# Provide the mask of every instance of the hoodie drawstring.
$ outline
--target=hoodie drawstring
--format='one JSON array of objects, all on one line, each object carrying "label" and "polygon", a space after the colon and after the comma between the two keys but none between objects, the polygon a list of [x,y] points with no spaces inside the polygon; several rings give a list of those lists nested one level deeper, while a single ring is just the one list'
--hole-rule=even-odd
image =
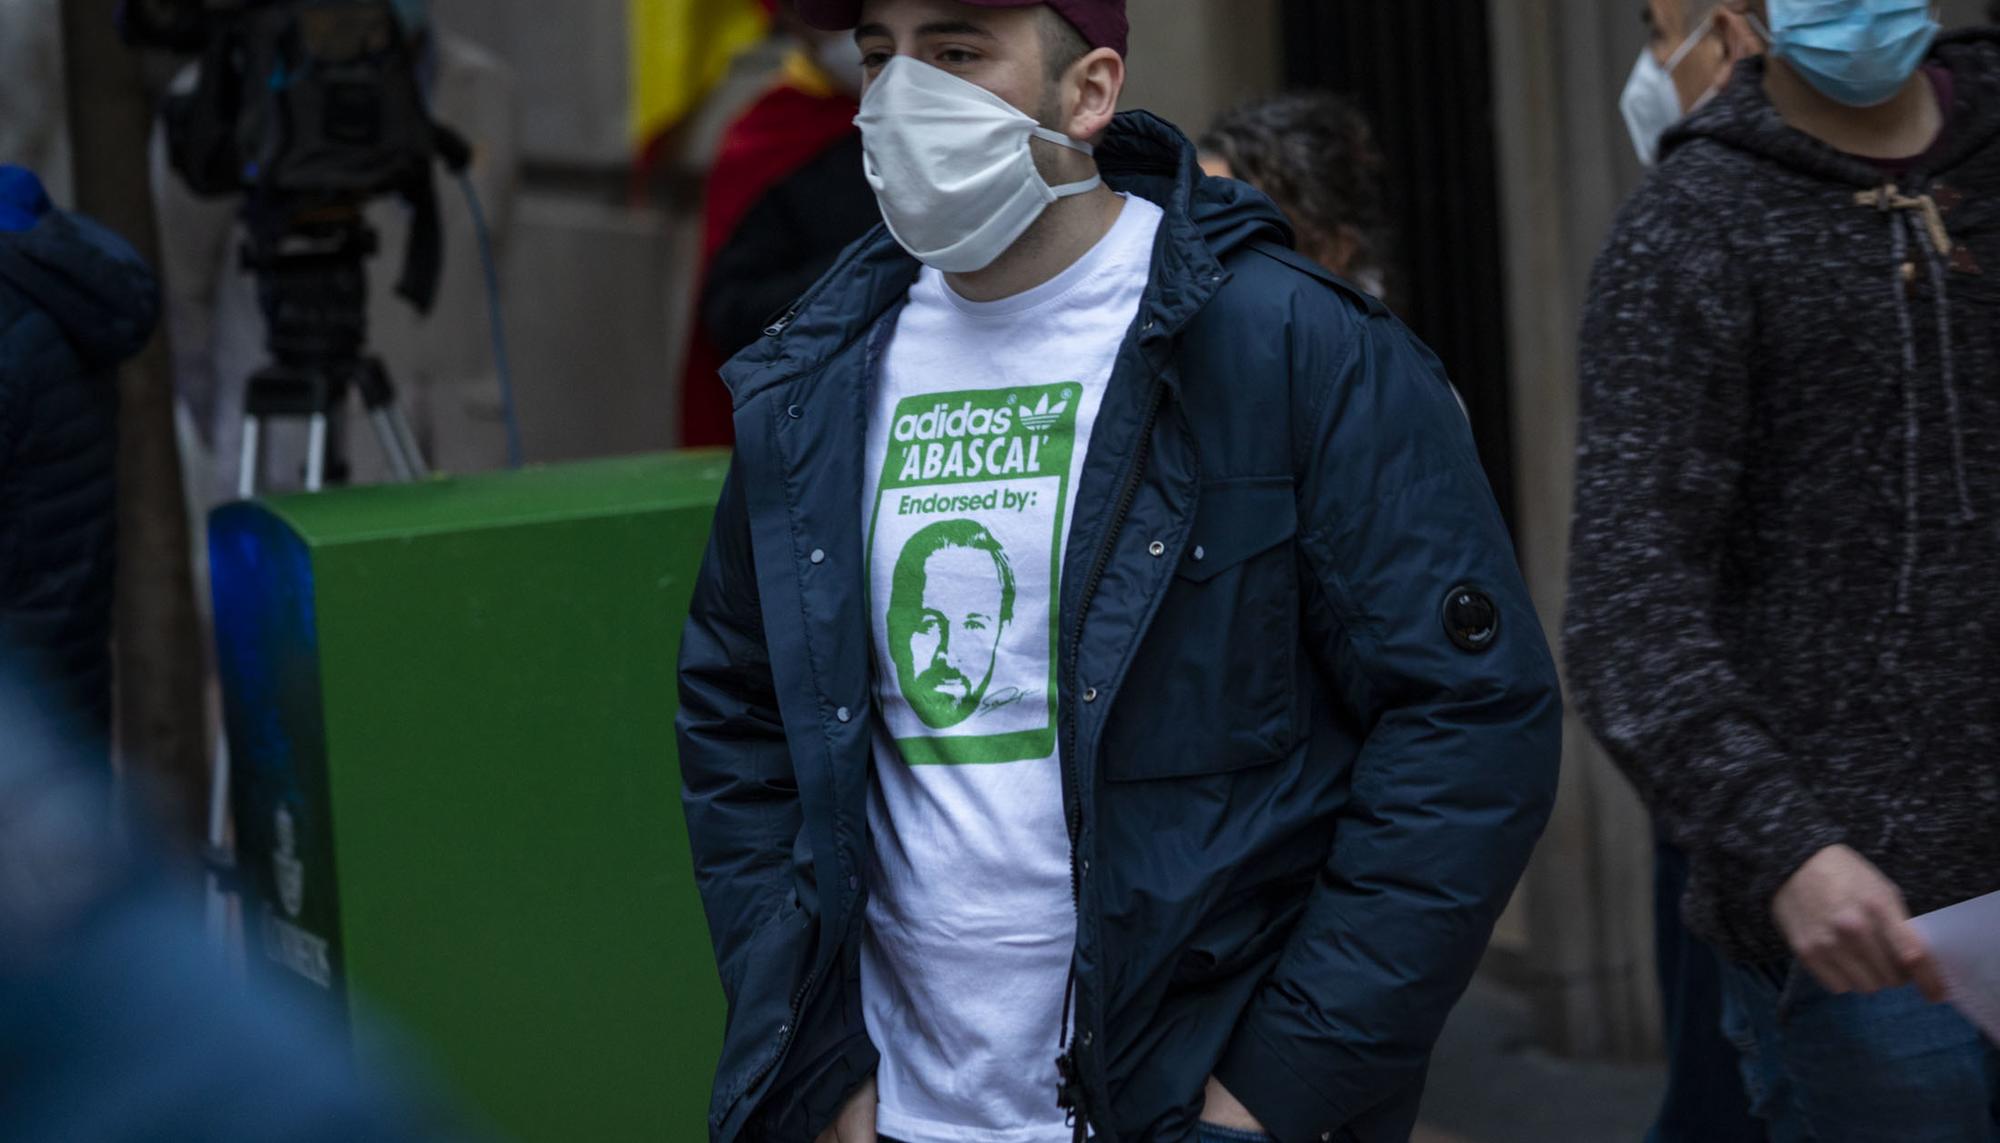
[{"label": "hoodie drawstring", "polygon": [[1908,288],[1916,275],[1911,242],[1922,248],[1933,286],[1941,380],[1951,442],[1953,473],[1959,521],[1966,524],[1975,519],[1966,468],[1961,405],[1956,382],[1947,260],[1956,248],[1933,195],[1905,195],[1894,183],[1855,193],[1854,203],[1886,213],[1901,212],[1890,220],[1893,251],[1892,292],[1895,299],[1903,350],[1901,386],[1905,414],[1903,555],[1897,583],[1896,614],[1910,614],[1912,583],[1919,556],[1920,502],[1918,461],[1921,429],[1914,319],[1909,307]]},{"label": "hoodie drawstring", "polygon": [[[1926,249],[1933,288],[1939,344],[1940,368],[1952,441],[1954,475],[1961,523],[1968,524],[1975,520],[1965,458],[1963,425],[1956,379],[1947,259],[1951,256],[1953,245],[1948,235],[1943,234],[1941,219]],[[1923,200],[1931,205],[1931,213],[1936,214],[1936,207],[1928,195]]]},{"label": "hoodie drawstring", "polygon": [[1905,413],[1903,491],[1904,526],[1902,558],[1898,569],[1895,614],[1909,615],[1912,577],[1919,557],[1919,451],[1921,423],[1915,380],[1917,365],[1913,317],[1908,304],[1907,283],[1902,270],[1908,266],[1908,236],[1899,219],[1891,219],[1893,255],[1892,292],[1895,298],[1903,352],[1900,388]]}]

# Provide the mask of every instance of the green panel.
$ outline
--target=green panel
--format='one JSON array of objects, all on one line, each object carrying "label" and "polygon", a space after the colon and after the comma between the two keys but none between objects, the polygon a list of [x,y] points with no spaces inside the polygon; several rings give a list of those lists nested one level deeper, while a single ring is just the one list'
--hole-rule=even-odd
[{"label": "green panel", "polygon": [[[673,754],[679,635],[727,459],[715,454],[687,454],[407,487],[364,489],[273,503],[313,547],[343,957],[352,996],[400,1022],[467,1100],[508,1137],[530,1142],[700,1139],[724,1011],[691,870]],[[363,1035],[363,1059],[389,1058]]]}]

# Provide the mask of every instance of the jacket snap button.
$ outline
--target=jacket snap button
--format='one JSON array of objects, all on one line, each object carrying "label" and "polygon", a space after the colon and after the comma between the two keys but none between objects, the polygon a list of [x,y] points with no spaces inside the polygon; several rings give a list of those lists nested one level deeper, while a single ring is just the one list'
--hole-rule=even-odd
[{"label": "jacket snap button", "polygon": [[1205,561],[1206,556],[1204,547],[1198,546],[1193,550],[1193,559],[1197,562]]},{"label": "jacket snap button", "polygon": [[1085,690],[1082,697],[1086,703],[1094,703],[1098,697],[1098,692],[1096,688],[1092,687]]},{"label": "jacket snap button", "polygon": [[1500,609],[1491,596],[1477,587],[1462,584],[1447,595],[1443,609],[1443,622],[1449,640],[1462,651],[1478,654],[1491,650],[1496,643],[1501,621]]},{"label": "jacket snap button", "polygon": [[1084,1047],[1088,1047],[1092,1045],[1094,1041],[1093,1034],[1087,1030],[1080,1036],[1080,1042]]},{"label": "jacket snap button", "polygon": [[846,707],[842,707],[837,710],[836,714],[837,720],[844,724],[852,721],[852,715],[850,709]]},{"label": "jacket snap button", "polygon": [[789,406],[787,410],[787,415],[792,419],[800,419],[803,415],[801,407],[795,404]]},{"label": "jacket snap button", "polygon": [[1163,557],[1166,551],[1166,547],[1163,542],[1155,541],[1149,545],[1148,552],[1155,558]]},{"label": "jacket snap button", "polygon": [[810,557],[811,562],[816,565],[824,564],[826,557],[826,553],[820,549],[816,549],[811,552]]},{"label": "jacket snap button", "polygon": [[859,881],[858,876],[850,875],[848,878],[848,888],[852,891],[858,891],[859,885]]}]

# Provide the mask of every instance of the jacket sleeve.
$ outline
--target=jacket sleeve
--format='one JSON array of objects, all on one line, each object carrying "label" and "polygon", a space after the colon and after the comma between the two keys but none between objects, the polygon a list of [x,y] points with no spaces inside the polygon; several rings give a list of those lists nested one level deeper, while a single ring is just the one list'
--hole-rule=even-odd
[{"label": "jacket sleeve", "polygon": [[1843,840],[1843,832],[1799,779],[1793,762],[1765,716],[1754,683],[1738,674],[1714,624],[1727,536],[1740,519],[1738,493],[1750,446],[1753,303],[1727,248],[1714,239],[1712,211],[1656,178],[1630,202],[1598,262],[1580,342],[1581,412],[1571,582],[1564,643],[1581,715],[1639,791],[1672,841],[1713,861],[1757,899],[1768,899],[1813,853]]},{"label": "jacket sleeve", "polygon": [[795,773],[782,731],[755,578],[748,517],[740,469],[731,464],[684,630],[679,667],[680,709],[676,724],[685,811],[696,879],[705,908],[725,992],[733,1006],[743,966],[739,955],[760,923],[790,906],[792,851],[803,824]]},{"label": "jacket sleeve", "polygon": [[[1293,382],[1299,389],[1301,547],[1310,572],[1311,647],[1341,721],[1366,737],[1351,772],[1350,799],[1334,823],[1331,855],[1286,949],[1240,1019],[1215,1075],[1284,1143],[1329,1140],[1372,1109],[1420,1084],[1432,1045],[1474,971],[1551,809],[1560,754],[1561,702],[1552,659],[1463,417],[1435,359],[1394,318],[1314,314],[1294,316]],[[1464,650],[1447,635],[1446,605],[1462,588],[1493,601],[1498,633],[1482,650]]]}]

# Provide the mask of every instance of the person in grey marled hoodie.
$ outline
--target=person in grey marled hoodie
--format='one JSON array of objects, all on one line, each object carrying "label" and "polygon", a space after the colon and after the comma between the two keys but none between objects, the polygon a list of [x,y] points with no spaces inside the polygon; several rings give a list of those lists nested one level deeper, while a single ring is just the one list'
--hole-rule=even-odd
[{"label": "person in grey marled hoodie", "polygon": [[[2000,1053],[1938,999],[1943,983],[1908,917],[2000,889],[2000,620],[1984,581],[2000,564],[2000,30],[1958,32],[1897,68],[1862,46],[1895,37],[1859,35],[1852,58],[1794,52],[1799,23],[1854,19],[1881,33],[1925,14],[1923,4],[1749,2],[1775,59],[1743,61],[1721,96],[1665,136],[1662,164],[1623,210],[1598,266],[1582,333],[1582,418],[1566,654],[1580,711],[1693,865],[1684,911],[1691,928],[1725,956],[1726,1024],[1740,1048],[1752,1100],[1778,1139],[2000,1140]],[[1891,80],[1890,98],[1865,107],[1824,68],[1829,59],[1849,65],[1843,76]]]}]

